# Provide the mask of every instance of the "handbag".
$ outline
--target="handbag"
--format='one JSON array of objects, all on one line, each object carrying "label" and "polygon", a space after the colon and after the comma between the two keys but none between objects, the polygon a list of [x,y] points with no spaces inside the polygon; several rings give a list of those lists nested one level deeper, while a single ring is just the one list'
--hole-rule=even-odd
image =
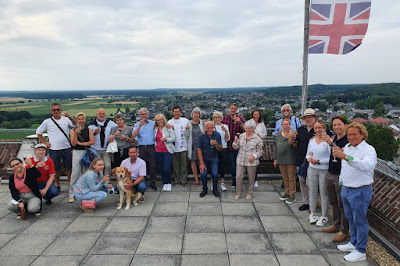
[{"label": "handbag", "polygon": [[[95,209],[96,205],[95,198],[96,200],[96,193],[98,192],[95,192],[94,200],[83,200],[82,198],[82,208],[85,209]],[[80,183],[81,189],[81,196],[83,199],[82,188],[82,179]]]},{"label": "handbag", "polygon": [[306,178],[307,176],[307,172],[309,164],[306,160],[305,158],[304,160],[300,167],[298,168],[297,173],[298,175],[303,177]]},{"label": "handbag", "polygon": [[109,153],[113,153],[118,152],[117,142],[115,140],[113,141],[108,144],[106,152]]}]

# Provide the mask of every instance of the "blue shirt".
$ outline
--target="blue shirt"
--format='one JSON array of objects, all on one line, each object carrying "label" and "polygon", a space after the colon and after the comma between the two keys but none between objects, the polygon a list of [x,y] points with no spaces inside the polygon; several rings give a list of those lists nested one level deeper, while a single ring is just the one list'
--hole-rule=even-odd
[{"label": "blue shirt", "polygon": [[[293,131],[297,131],[297,130],[301,125],[301,124],[298,118],[291,116],[290,118],[290,122],[291,128]],[[274,133],[273,133],[275,137],[277,136],[278,132],[283,130],[282,125],[281,127],[283,119],[281,119],[277,121],[275,128]]]},{"label": "blue shirt", "polygon": [[[154,126],[155,122],[151,120],[147,120],[147,123],[145,124],[140,128],[138,136],[136,138],[138,142],[139,145],[153,145],[155,144],[154,131]],[[134,131],[139,127],[139,123],[141,122],[137,122],[134,126],[133,132]]]},{"label": "blue shirt", "polygon": [[198,139],[198,143],[197,148],[202,149],[203,159],[205,161],[211,162],[210,161],[218,162],[218,152],[215,146],[210,144],[211,139],[212,140],[216,140],[219,145],[222,145],[221,136],[218,132],[214,131],[213,131],[211,138],[207,134],[200,134],[199,138]]}]

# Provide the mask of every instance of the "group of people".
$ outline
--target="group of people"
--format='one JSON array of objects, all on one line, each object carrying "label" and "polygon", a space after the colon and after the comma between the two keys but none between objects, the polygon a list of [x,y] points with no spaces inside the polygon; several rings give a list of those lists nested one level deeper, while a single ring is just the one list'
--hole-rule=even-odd
[{"label": "group of people", "polygon": [[[142,200],[147,186],[156,191],[156,166],[158,166],[163,185],[162,191],[172,191],[172,175],[175,185],[187,185],[188,160],[195,180],[194,186],[199,186],[199,178],[202,183],[201,198],[208,194],[207,175],[210,174],[213,182],[212,189],[213,196],[220,197],[217,180],[221,180],[221,190],[225,192],[225,169],[229,169],[232,176],[232,187],[236,187],[235,201],[242,197],[243,178],[246,172],[249,180],[246,200],[252,199],[256,184],[257,168],[263,153],[263,140],[267,134],[260,109],[254,110],[249,121],[237,114],[238,106],[233,103],[229,108],[229,114],[225,115],[217,111],[213,114],[212,121],[202,121],[200,108],[195,107],[191,114],[192,120],[182,117],[180,106],[173,107],[173,118],[167,121],[163,114],[157,114],[153,120],[149,120],[149,112],[145,107],[139,110],[140,120],[133,127],[127,126],[121,113],[114,116],[114,121],[107,119],[105,109],[97,109],[96,117],[87,126],[85,113],[80,112],[73,119],[67,111],[62,115],[61,105],[53,103],[50,110],[53,115],[38,127],[37,132],[40,143],[35,146],[33,157],[25,160],[26,168],[21,159],[15,158],[11,162],[14,173],[10,178],[10,190],[13,197],[7,207],[18,214],[18,218],[25,219],[25,210],[39,216],[43,197],[51,205],[51,199],[60,193],[60,179],[61,159],[66,169],[69,182],[69,202],[87,200],[100,201],[106,198],[109,189],[114,189],[110,181],[111,169],[118,166],[126,167],[131,175],[133,187]],[[300,206],[299,211],[309,210],[309,222],[323,227],[328,221],[327,215],[330,203],[333,210],[333,225],[322,230],[327,233],[337,233],[332,241],[341,242],[350,237],[350,243],[339,245],[338,249],[352,252],[344,257],[349,261],[364,260],[368,233],[367,209],[372,196],[373,171],[376,163],[375,149],[367,143],[368,133],[363,125],[356,123],[349,125],[344,117],[337,116],[332,119],[333,132],[327,129],[326,125],[311,108],[306,109],[301,117],[305,125],[301,125],[300,120],[291,114],[292,110],[288,103],[281,107],[283,118],[276,123],[275,138],[274,166],[279,167],[283,180],[285,193],[279,198],[289,204],[295,202],[296,182],[298,177],[304,204]],[[316,216],[318,193],[321,197],[321,217]],[[43,138],[43,132],[48,132],[48,141]],[[112,152],[108,150],[112,144],[116,147]]]},{"label": "group of people", "polygon": [[[333,224],[329,227],[321,230],[326,233],[336,233],[333,242],[342,242],[350,237],[350,243],[336,246],[339,250],[351,252],[344,257],[346,261],[353,262],[366,260],[366,248],[368,237],[368,221],[366,217],[368,207],[372,197],[373,172],[377,161],[377,156],[374,148],[366,142],[368,135],[366,128],[361,123],[353,123],[349,125],[346,118],[342,116],[336,116],[331,119],[333,132],[328,129],[325,122],[318,117],[314,110],[310,108],[306,109],[300,118],[306,123],[302,126],[296,117],[290,116],[291,110],[290,105],[286,104],[282,108],[283,118],[277,122],[274,134],[276,134],[275,144],[274,165],[279,167],[284,183],[285,193],[279,198],[289,204],[295,202],[296,184],[296,177],[298,177],[304,204],[299,207],[299,211],[309,210],[309,223],[324,227],[328,221],[328,213],[329,203],[332,207],[333,217]],[[321,216],[317,216],[317,209],[318,195],[320,195],[321,209]]]}]

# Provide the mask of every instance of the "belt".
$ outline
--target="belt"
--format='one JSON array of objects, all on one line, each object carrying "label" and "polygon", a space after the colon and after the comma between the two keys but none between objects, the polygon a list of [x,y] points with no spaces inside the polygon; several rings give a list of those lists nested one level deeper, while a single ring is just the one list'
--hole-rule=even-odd
[{"label": "belt", "polygon": [[152,145],[139,145],[139,147],[154,147],[154,144],[150,144]]},{"label": "belt", "polygon": [[372,185],[373,184],[368,184],[370,185],[365,185],[358,187],[347,187],[346,185],[346,188],[351,189],[356,189],[368,187]]}]

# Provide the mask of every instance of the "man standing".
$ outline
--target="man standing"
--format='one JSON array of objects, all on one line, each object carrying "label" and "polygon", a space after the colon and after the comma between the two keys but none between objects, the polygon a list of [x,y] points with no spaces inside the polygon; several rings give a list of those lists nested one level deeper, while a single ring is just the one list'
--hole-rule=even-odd
[{"label": "man standing", "polygon": [[276,123],[275,129],[273,134],[274,134],[275,138],[279,132],[283,130],[281,125],[283,120],[286,119],[290,120],[291,129],[295,132],[297,131],[297,130],[301,125],[299,119],[294,116],[291,116],[292,109],[290,105],[291,104],[285,104],[281,107],[281,111],[283,115],[283,118],[279,119]]},{"label": "man standing", "polygon": [[349,223],[350,231],[350,242],[346,244],[337,246],[338,250],[352,252],[343,257],[346,261],[353,262],[362,261],[366,260],[366,248],[368,240],[369,225],[366,215],[372,196],[373,191],[372,187],[374,171],[377,160],[377,155],[375,149],[371,145],[367,144],[368,133],[365,127],[359,123],[353,123],[348,126],[347,132],[347,136],[349,143],[345,146],[343,151],[339,149],[334,150],[332,155],[341,159],[341,170],[339,180],[342,186],[341,193],[345,215]]},{"label": "man standing", "polygon": [[[54,177],[56,173],[53,161],[46,156],[47,150],[47,146],[42,143],[37,143],[34,148],[34,157],[29,158],[33,166],[37,167],[41,175],[37,180],[38,186],[40,193],[45,200],[47,205],[53,204],[52,203],[51,199],[57,196],[60,192],[53,183]],[[45,163],[43,167],[38,167],[39,162],[43,162]],[[25,167],[30,168],[29,164]]]},{"label": "man standing", "polygon": [[167,129],[172,128],[175,133],[175,151],[173,155],[172,166],[173,164],[173,172],[175,184],[180,184],[185,187],[187,180],[187,163],[188,159],[187,157],[188,151],[187,142],[187,138],[185,134],[186,128],[189,122],[189,120],[185,118],[181,117],[182,113],[180,107],[176,106],[173,109],[173,118],[168,121]]},{"label": "man standing", "polygon": [[[304,113],[301,119],[305,120],[306,125],[299,127],[297,131],[297,135],[296,139],[297,143],[296,166],[299,167],[304,163],[309,141],[315,134],[313,127],[313,125],[318,116],[312,108],[307,108]],[[300,176],[299,174],[299,182],[304,204],[299,207],[299,211],[309,210],[309,192],[308,187],[306,183],[306,177]]]},{"label": "man standing", "polygon": [[[53,103],[50,110],[53,115],[54,116],[43,121],[41,125],[37,128],[36,133],[41,143],[45,144],[49,151],[49,157],[53,160],[55,167],[56,172],[54,182],[56,187],[60,190],[60,186],[59,179],[60,181],[61,158],[62,158],[64,166],[67,172],[68,181],[70,181],[71,176],[72,162],[72,158],[70,141],[69,136],[70,129],[76,124],[76,120],[72,118],[68,112],[65,112],[63,117],[61,114],[62,110],[59,103]],[[43,137],[43,132],[47,132],[49,140],[49,142],[45,141]]]},{"label": "man standing", "polygon": [[111,175],[111,154],[106,152],[108,144],[108,140],[110,135],[111,129],[117,126],[114,122],[107,118],[106,117],[106,113],[103,108],[99,108],[96,113],[96,118],[91,121],[88,127],[93,131],[94,136],[95,140],[95,144],[92,146],[104,161],[104,175]]},{"label": "man standing", "polygon": [[231,104],[231,105],[229,109],[229,115],[225,115],[223,119],[223,124],[227,125],[229,129],[230,139],[228,142],[229,160],[230,168],[232,176],[232,187],[236,187],[236,160],[238,153],[238,151],[233,149],[232,146],[235,137],[244,132],[244,124],[246,121],[243,117],[237,114],[238,106],[235,104]]},{"label": "man standing", "polygon": [[[333,219],[333,224],[328,228],[321,230],[326,233],[333,233],[337,232],[336,236],[333,238],[333,242],[342,242],[348,237],[349,233],[349,224],[346,218],[344,213],[343,204],[341,198],[341,188],[338,183],[339,181],[339,176],[341,169],[341,159],[332,156],[332,153],[330,157],[328,172],[326,174],[325,180],[326,188],[329,200],[332,207]],[[336,149],[343,149],[348,142],[346,133],[346,129],[348,125],[346,118],[340,116],[336,116],[332,118],[332,123],[333,131],[337,134],[332,140],[328,135],[324,134],[323,137],[326,142],[332,147],[332,151]]]},{"label": "man standing", "polygon": [[143,199],[144,194],[147,189],[146,181],[143,179],[146,175],[146,165],[145,161],[140,158],[138,158],[139,152],[136,147],[130,147],[129,150],[129,157],[121,162],[121,167],[126,167],[128,170],[133,182],[131,186],[127,186],[124,188],[129,189],[133,188],[137,193],[133,201],[136,207],[138,200]]},{"label": "man standing", "polygon": [[141,108],[139,111],[140,118],[140,122],[137,122],[134,126],[132,137],[137,138],[139,146],[140,153],[139,157],[145,161],[147,166],[149,170],[150,176],[150,181],[149,183],[151,188],[155,191],[158,190],[155,183],[156,179],[156,171],[155,148],[154,125],[154,121],[148,119],[149,115],[149,111],[145,108]]},{"label": "man standing", "polygon": [[215,197],[220,197],[218,190],[218,152],[222,151],[222,143],[220,134],[214,130],[214,122],[208,121],[205,125],[205,134],[200,134],[198,141],[197,149],[200,168],[201,178],[203,186],[203,190],[200,194],[200,197],[204,197],[208,192],[207,183],[207,174],[210,172],[213,180],[213,193]]}]

